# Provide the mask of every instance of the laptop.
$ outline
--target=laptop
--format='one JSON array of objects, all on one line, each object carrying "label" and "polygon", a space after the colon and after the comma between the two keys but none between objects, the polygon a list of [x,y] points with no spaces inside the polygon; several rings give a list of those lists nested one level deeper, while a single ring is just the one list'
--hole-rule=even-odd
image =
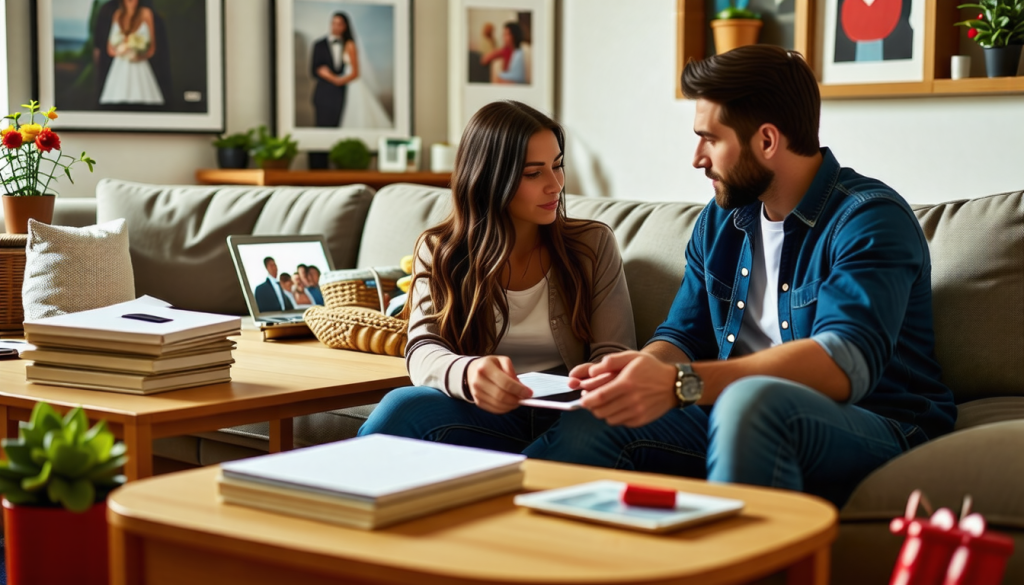
[{"label": "laptop", "polygon": [[311,288],[323,274],[335,269],[323,235],[287,235],[282,236],[228,236],[227,241],[250,315],[264,334],[264,339],[311,334],[302,317],[308,307],[324,304],[319,288]]}]

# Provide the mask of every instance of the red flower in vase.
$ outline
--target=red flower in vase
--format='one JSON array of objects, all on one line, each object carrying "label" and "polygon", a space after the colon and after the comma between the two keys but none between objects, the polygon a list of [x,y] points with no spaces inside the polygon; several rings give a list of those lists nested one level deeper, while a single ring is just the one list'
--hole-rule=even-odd
[{"label": "red flower in vase", "polygon": [[35,140],[35,144],[38,149],[43,152],[49,152],[55,149],[60,151],[60,140],[57,134],[48,128],[44,128],[36,138]]}]

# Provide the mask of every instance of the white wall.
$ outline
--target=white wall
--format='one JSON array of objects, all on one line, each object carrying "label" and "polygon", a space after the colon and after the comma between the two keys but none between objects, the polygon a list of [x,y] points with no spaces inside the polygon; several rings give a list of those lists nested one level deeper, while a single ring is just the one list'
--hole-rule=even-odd
[{"label": "white wall", "polygon": [[[559,0],[561,21],[558,32],[560,82],[558,86],[559,119],[568,127],[569,192],[618,198],[703,201],[712,197],[709,183],[690,163],[696,142],[692,132],[693,103],[674,99],[676,0]],[[823,106],[821,137],[845,165],[888,182],[912,202],[934,202],[1024,188],[1024,97],[1020,96],[828,101]],[[75,168],[76,185],[59,184],[61,196],[92,196],[97,181],[104,176],[155,183],[193,183],[194,170],[216,164],[210,135],[62,132],[62,139],[69,154],[85,150],[99,162],[94,175]],[[269,0],[226,0],[227,132],[238,132],[270,120]],[[447,0],[413,0],[414,131],[426,145],[447,139]],[[10,104],[20,104],[31,98],[28,1],[7,2]]]}]

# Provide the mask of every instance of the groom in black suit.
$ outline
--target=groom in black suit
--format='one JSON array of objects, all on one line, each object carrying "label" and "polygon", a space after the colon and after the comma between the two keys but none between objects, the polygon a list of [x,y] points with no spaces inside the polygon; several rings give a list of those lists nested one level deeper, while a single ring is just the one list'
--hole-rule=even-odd
[{"label": "groom in black suit", "polygon": [[314,43],[313,48],[311,71],[316,83],[313,99],[316,127],[339,127],[345,105],[347,88],[343,79],[346,66],[342,60],[346,41],[352,39],[347,16],[340,11],[332,15],[331,34]]},{"label": "groom in black suit", "polygon": [[295,309],[289,298],[281,288],[280,284],[277,280],[278,269],[275,260],[271,257],[264,258],[264,264],[268,274],[268,278],[254,289],[254,294],[258,309],[260,313],[275,311],[290,310]]}]

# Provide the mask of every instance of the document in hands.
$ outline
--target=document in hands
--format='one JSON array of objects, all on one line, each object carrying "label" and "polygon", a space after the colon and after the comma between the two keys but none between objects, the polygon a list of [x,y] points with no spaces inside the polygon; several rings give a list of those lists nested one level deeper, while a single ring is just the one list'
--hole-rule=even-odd
[{"label": "document in hands", "polygon": [[562,410],[573,410],[581,408],[581,402],[582,390],[573,390],[568,385],[568,377],[534,372],[518,375],[519,381],[533,391],[533,396],[528,399],[521,400],[520,404],[529,406]]}]

